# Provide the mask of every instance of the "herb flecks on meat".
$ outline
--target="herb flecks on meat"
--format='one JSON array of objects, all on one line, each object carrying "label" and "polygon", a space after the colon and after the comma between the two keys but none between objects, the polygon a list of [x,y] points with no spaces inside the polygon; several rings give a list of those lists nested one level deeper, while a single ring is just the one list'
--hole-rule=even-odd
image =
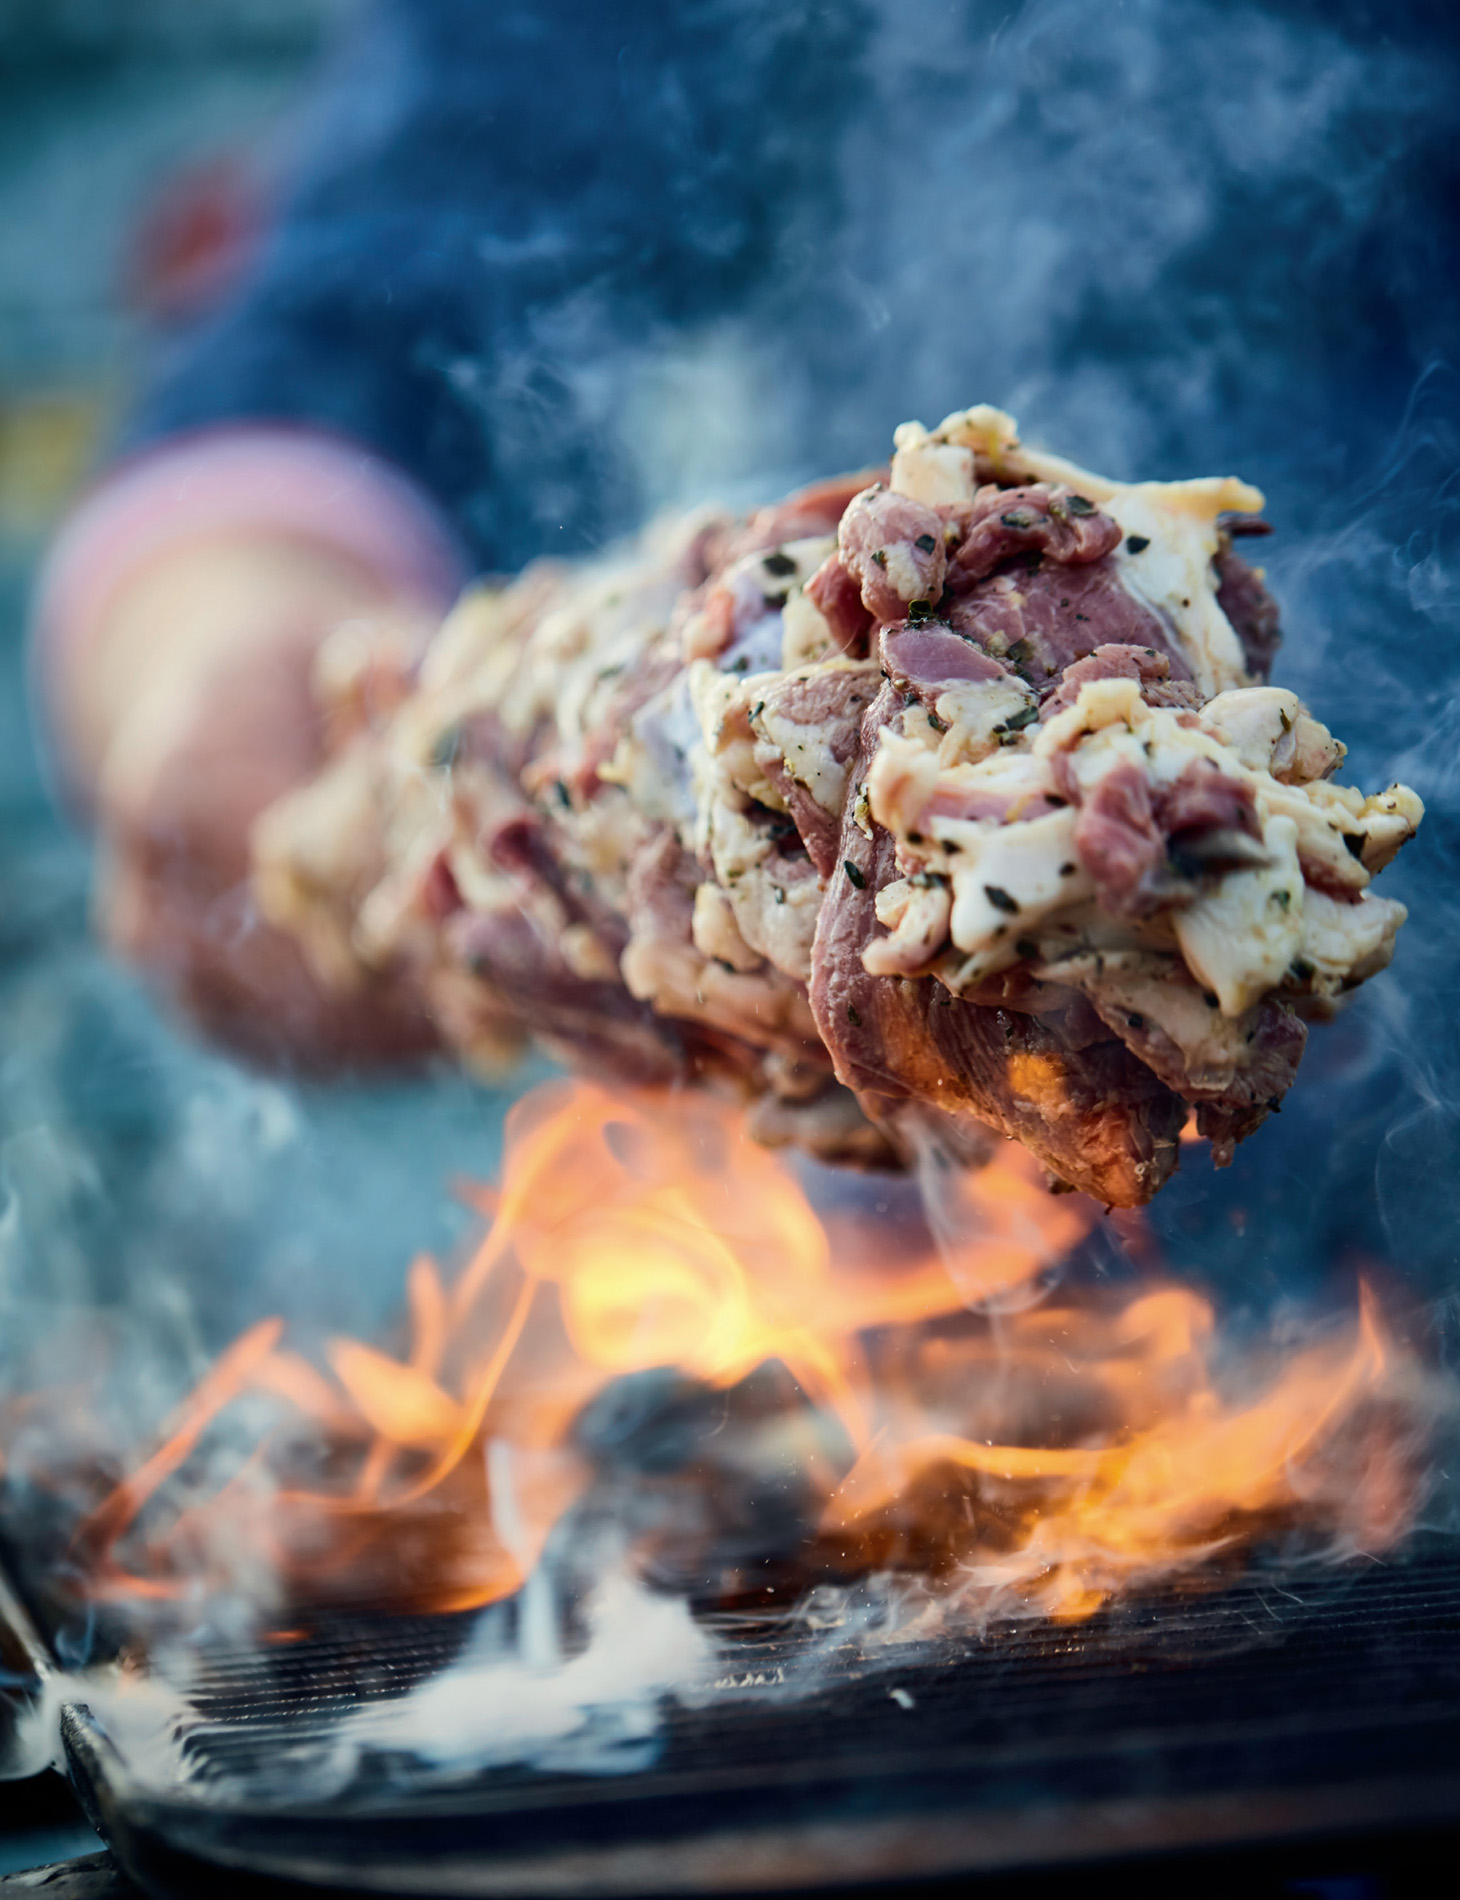
[{"label": "herb flecks on meat", "polygon": [[[1370,887],[1422,818],[1420,800],[1401,785],[1369,795],[1338,781],[1344,748],[1290,691],[1266,682],[1278,641],[1277,607],[1233,540],[1266,529],[1257,492],[1230,478],[1123,485],[1024,446],[1009,416],[982,407],[898,431],[890,468],[818,484],[741,520],[707,511],[589,566],[534,566],[507,587],[470,593],[435,636],[411,690],[378,731],[327,702],[337,752],[315,782],[275,805],[256,829],[256,889],[266,915],[295,934],[324,980],[345,987],[386,966],[411,985],[446,1040],[479,1068],[502,1064],[526,1035],[576,1067],[639,1082],[713,1081],[755,1104],[753,1123],[828,1159],[883,1166],[909,1163],[928,1141],[974,1160],[990,1129],[1024,1142],[1061,1183],[1127,1207],[1150,1199],[1177,1164],[1179,1130],[1192,1111],[1219,1164],[1280,1105],[1304,1050],[1305,1022],[1388,962],[1405,911]],[[349,668],[319,667],[321,697]]]}]

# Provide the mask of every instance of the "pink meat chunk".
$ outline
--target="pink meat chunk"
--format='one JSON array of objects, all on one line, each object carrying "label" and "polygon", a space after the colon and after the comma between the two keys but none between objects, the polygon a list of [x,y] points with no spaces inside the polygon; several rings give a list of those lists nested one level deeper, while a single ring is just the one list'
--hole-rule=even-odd
[{"label": "pink meat chunk", "polygon": [[1171,655],[1154,647],[1125,644],[1108,644],[1097,647],[1090,655],[1067,666],[1057,686],[1041,700],[1040,718],[1044,721],[1074,704],[1082,686],[1107,679],[1129,678],[1139,682],[1142,698],[1150,705],[1171,708],[1198,708],[1202,698],[1193,681],[1171,678]]},{"label": "pink meat chunk", "polygon": [[972,503],[945,509],[959,542],[950,564],[947,582],[954,593],[964,593],[1013,556],[1036,554],[1064,567],[1087,565],[1111,553],[1121,540],[1121,528],[1086,498],[1067,489],[1040,484],[1011,489],[982,488]]},{"label": "pink meat chunk", "polygon": [[839,551],[844,566],[860,586],[863,602],[874,618],[884,624],[904,619],[914,601],[934,605],[942,595],[947,566],[942,520],[930,507],[878,485],[859,494],[847,508],[839,527]]},{"label": "pink meat chunk", "polygon": [[826,620],[836,645],[842,652],[855,657],[866,652],[869,632],[873,623],[872,615],[864,602],[860,585],[847,570],[839,555],[832,554],[806,584],[805,593]]}]

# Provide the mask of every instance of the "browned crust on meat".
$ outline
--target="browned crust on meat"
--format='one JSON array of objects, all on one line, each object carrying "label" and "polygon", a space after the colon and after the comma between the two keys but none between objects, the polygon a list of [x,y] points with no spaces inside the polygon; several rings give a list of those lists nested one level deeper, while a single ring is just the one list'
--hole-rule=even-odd
[{"label": "browned crust on meat", "polygon": [[[862,950],[882,930],[875,917],[875,892],[895,874],[892,837],[875,825],[870,840],[856,822],[854,790],[844,813],[840,844],[842,862],[823,903],[813,955],[811,1005],[840,1080],[855,1091],[870,1119],[895,1130],[901,1108],[926,1102],[955,1124],[967,1118],[1022,1142],[1062,1181],[1111,1205],[1129,1207],[1149,1202],[1175,1167],[1185,1104],[1115,1038],[1076,1046],[1055,1017],[1037,1017],[1006,1008],[990,1008],[956,997],[934,978],[872,977],[863,969]],[[864,766],[899,702],[887,688],[863,721],[861,754]]]}]

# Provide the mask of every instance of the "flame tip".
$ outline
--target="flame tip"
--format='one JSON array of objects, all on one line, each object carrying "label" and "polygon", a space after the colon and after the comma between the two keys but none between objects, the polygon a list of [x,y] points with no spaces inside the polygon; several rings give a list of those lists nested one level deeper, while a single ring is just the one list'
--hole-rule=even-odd
[{"label": "flame tip", "polygon": [[[395,1354],[343,1333],[325,1341],[326,1375],[287,1345],[278,1314],[246,1328],[177,1409],[155,1449],[79,1523],[73,1541],[98,1600],[187,1604],[204,1588],[196,1554],[252,1541],[296,1588],[328,1598],[383,1570],[404,1600],[440,1609],[476,1608],[518,1587],[590,1475],[568,1428],[606,1383],[678,1367],[686,1390],[737,1394],[755,1369],[779,1362],[787,1372],[784,1398],[755,1427],[819,1503],[808,1525],[808,1553],[838,1573],[917,1562],[941,1591],[1021,1604],[1060,1623],[1083,1620],[1122,1590],[1207,1563],[1281,1517],[1403,1527],[1406,1495],[1395,1461],[1350,1445],[1365,1399],[1382,1388],[1394,1354],[1372,1286],[1361,1278],[1353,1337],[1288,1354],[1256,1394],[1233,1400],[1216,1384],[1216,1309],[1190,1286],[1162,1283],[1049,1295],[1048,1273],[1089,1231],[1099,1211],[1082,1197],[1046,1195],[1030,1155],[1005,1143],[982,1170],[938,1178],[942,1253],[835,1211],[820,1217],[788,1163],[747,1142],[730,1109],[699,1096],[613,1095],[597,1084],[558,1083],[513,1108],[501,1188],[454,1187],[489,1223],[454,1284],[431,1253],[416,1253],[406,1270],[407,1343]],[[215,1492],[160,1518],[147,1507],[180,1473],[221,1412],[251,1391],[271,1394],[344,1461],[334,1489],[274,1477],[267,1434]],[[1149,1261],[1154,1243],[1139,1215],[1119,1214],[1123,1236]]]}]

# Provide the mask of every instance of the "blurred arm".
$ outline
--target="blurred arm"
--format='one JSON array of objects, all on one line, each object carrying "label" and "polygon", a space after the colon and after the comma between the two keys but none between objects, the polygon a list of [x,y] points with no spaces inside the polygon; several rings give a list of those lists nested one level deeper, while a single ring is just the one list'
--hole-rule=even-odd
[{"label": "blurred arm", "polygon": [[99,919],[113,945],[145,966],[208,1031],[259,1057],[312,1064],[375,1059],[430,1045],[430,1030],[406,1000],[385,989],[347,1000],[323,994],[291,945],[256,918],[249,886],[249,828],[260,809],[319,765],[323,736],[308,681],[320,640],[345,621],[395,641],[425,638],[462,580],[461,561],[428,504],[396,473],[346,443],[291,430],[220,430],[169,445],[114,474],[79,510],[52,550],[34,616],[33,675],[63,789],[72,804],[93,815],[101,848]]}]

